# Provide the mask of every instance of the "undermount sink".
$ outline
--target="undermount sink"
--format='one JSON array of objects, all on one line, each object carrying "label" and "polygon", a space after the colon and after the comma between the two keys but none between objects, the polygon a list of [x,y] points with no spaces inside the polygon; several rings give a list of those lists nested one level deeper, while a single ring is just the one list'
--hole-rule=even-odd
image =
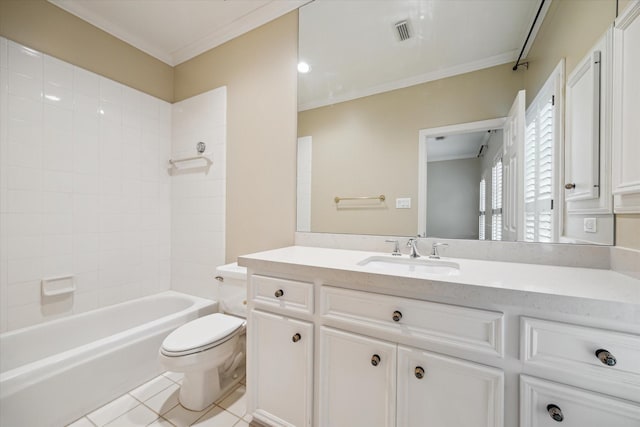
[{"label": "undermount sink", "polygon": [[392,273],[404,273],[411,272],[441,275],[454,275],[460,273],[460,265],[455,262],[424,258],[411,258],[404,256],[371,256],[357,263],[358,265],[368,267],[377,270]]}]

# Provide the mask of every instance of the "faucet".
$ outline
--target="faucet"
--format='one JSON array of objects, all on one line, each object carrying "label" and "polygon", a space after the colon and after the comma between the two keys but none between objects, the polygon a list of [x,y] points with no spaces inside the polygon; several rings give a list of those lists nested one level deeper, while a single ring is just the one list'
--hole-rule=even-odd
[{"label": "faucet", "polygon": [[385,240],[385,242],[392,243],[394,243],[394,250],[392,253],[393,256],[401,256],[402,254],[399,248],[399,242],[398,240],[388,239],[389,240]]},{"label": "faucet", "polygon": [[410,258],[416,258],[420,257],[420,255],[417,249],[418,238],[414,238],[409,238],[408,242],[407,243],[407,247],[410,247],[410,255],[409,253]]},{"label": "faucet", "polygon": [[438,252],[438,248],[440,247],[444,247],[448,246],[448,243],[434,242],[432,245],[432,251],[430,255],[429,256],[430,259],[440,259],[439,253]]}]

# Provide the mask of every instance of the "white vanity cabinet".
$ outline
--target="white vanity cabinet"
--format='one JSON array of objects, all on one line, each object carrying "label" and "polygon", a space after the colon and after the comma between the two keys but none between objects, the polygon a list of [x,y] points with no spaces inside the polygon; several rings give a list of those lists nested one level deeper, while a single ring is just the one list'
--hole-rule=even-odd
[{"label": "white vanity cabinet", "polygon": [[640,2],[632,1],[621,16],[616,20],[614,28],[614,77],[613,100],[613,178],[614,209],[615,213],[640,213],[640,141],[638,137],[640,133],[640,81],[638,77],[640,73],[640,50],[638,46],[640,42]]},{"label": "white vanity cabinet", "polygon": [[323,327],[320,332],[320,348],[319,355],[320,371],[319,426],[380,427],[395,426],[396,380],[396,346],[390,343],[329,328]]},{"label": "white vanity cabinet", "polygon": [[[559,425],[587,427],[640,427],[640,322],[637,317],[640,304],[637,279],[601,270],[486,262],[459,259],[461,275],[439,280],[414,274],[380,274],[362,269],[356,262],[373,256],[368,252],[318,248],[290,247],[241,258],[249,269],[248,386],[248,410],[255,420],[269,426],[372,427],[547,427]],[[475,278],[498,269],[503,273],[474,282]],[[294,335],[299,334],[301,339],[294,343]]]},{"label": "white vanity cabinet", "polygon": [[570,427],[602,426],[621,427],[638,427],[640,423],[640,406],[631,402],[605,395],[601,393],[586,390],[522,375],[520,381],[520,427],[554,427],[559,425]]},{"label": "white vanity cabinet", "polygon": [[495,427],[503,425],[503,404],[504,382],[502,370],[455,358],[410,347],[398,346],[397,392],[397,426],[408,427],[436,426],[478,427]]},{"label": "white vanity cabinet", "polygon": [[[258,421],[272,425],[303,427],[312,425],[313,409],[313,380],[314,326],[311,322],[290,317],[298,316],[313,309],[311,297],[308,292],[313,284],[260,276],[254,276],[250,278],[249,290],[249,306],[247,340],[247,374],[251,382],[249,389],[248,409]],[[271,312],[255,309],[262,304]]]}]

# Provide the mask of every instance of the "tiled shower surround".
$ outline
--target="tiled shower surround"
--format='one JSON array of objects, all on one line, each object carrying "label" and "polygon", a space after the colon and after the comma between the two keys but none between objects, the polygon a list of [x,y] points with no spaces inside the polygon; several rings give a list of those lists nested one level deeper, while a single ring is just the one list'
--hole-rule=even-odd
[{"label": "tiled shower surround", "polygon": [[[121,84],[0,37],[0,333],[9,330],[171,289],[172,200],[177,201],[184,190],[196,195],[216,197],[220,192],[204,184],[196,190],[178,186],[172,190],[172,177],[167,169],[172,153],[172,105]],[[74,275],[76,290],[73,294],[50,297],[41,296],[40,279]],[[207,259],[214,265],[224,262],[224,228],[215,243],[223,253]],[[173,240],[189,245],[195,234],[173,232]],[[221,136],[209,133],[202,138],[218,138],[210,147],[221,147],[224,155],[224,131]],[[213,210],[224,221],[224,197]],[[191,123],[198,130],[207,125],[200,117]],[[222,185],[224,189],[224,172],[222,168]],[[224,107],[221,121],[224,127]]]}]

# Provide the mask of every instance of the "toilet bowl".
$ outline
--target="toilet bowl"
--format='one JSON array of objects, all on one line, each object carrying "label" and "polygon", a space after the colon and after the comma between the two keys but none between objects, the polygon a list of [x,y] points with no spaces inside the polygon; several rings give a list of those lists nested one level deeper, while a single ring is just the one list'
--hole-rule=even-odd
[{"label": "toilet bowl", "polygon": [[225,291],[219,293],[225,297],[221,304],[229,314],[217,313],[198,318],[183,325],[172,332],[165,338],[159,351],[159,361],[168,371],[185,373],[179,393],[179,401],[185,408],[196,411],[200,411],[207,407],[238,383],[244,377],[246,338],[245,328],[246,306],[246,270],[234,264],[218,267],[218,279],[223,283],[227,280]]}]

